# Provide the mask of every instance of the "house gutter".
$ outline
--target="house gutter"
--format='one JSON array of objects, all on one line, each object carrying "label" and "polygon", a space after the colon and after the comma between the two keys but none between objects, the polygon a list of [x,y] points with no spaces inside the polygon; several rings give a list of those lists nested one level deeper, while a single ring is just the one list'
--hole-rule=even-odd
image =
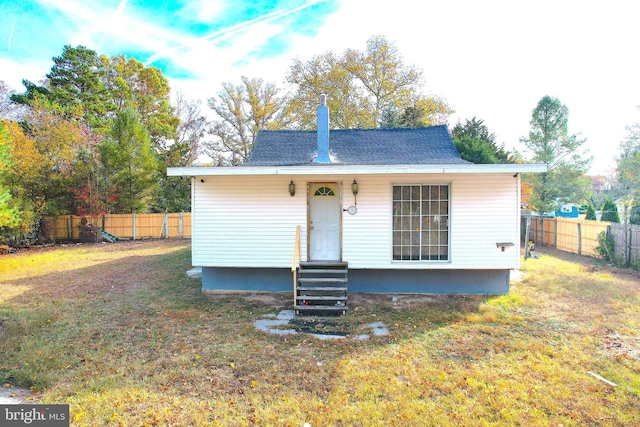
[{"label": "house gutter", "polygon": [[412,165],[344,165],[335,164],[319,164],[303,166],[247,166],[225,167],[181,167],[167,168],[167,176],[227,176],[290,175],[342,175],[347,174],[370,175],[417,174],[499,174],[510,173],[514,174],[527,173],[542,173],[547,172],[547,164],[490,164]]}]

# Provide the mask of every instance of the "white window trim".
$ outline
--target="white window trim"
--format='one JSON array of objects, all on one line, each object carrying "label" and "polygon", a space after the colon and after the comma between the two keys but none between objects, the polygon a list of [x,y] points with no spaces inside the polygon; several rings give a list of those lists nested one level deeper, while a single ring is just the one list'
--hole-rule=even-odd
[{"label": "white window trim", "polygon": [[[391,235],[390,242],[390,252],[389,254],[391,263],[414,264],[420,263],[429,264],[452,264],[452,249],[451,245],[452,237],[452,219],[451,215],[452,209],[452,182],[433,182],[429,183],[403,182],[396,182],[390,184],[390,231]],[[393,206],[394,200],[393,189],[397,186],[448,186],[448,198],[447,202],[448,210],[447,214],[448,218],[448,223],[447,260],[425,260],[421,259],[415,260],[410,260],[394,259],[394,248],[393,239],[394,225],[393,223],[394,219]]]}]

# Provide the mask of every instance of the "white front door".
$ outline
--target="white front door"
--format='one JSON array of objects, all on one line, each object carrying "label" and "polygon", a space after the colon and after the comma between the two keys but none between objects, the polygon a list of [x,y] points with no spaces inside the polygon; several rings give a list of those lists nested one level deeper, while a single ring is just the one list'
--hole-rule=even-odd
[{"label": "white front door", "polygon": [[309,192],[309,254],[310,260],[320,260],[324,261],[331,260],[336,261],[341,259],[340,242],[340,222],[341,214],[340,189],[338,183],[325,183],[317,184],[315,183],[310,185]]}]

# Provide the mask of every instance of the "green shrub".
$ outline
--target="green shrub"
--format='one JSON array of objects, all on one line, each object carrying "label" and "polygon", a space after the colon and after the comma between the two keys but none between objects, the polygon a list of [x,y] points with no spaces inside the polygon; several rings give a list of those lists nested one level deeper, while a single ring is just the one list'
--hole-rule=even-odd
[{"label": "green shrub", "polygon": [[640,205],[636,205],[632,207],[630,215],[630,223],[636,225],[640,225]]},{"label": "green shrub", "polygon": [[597,236],[598,244],[595,248],[595,250],[605,261],[612,262],[614,259],[614,241],[612,237],[605,231],[601,231]]},{"label": "green shrub", "polygon": [[588,220],[597,220],[597,218],[595,210],[593,206],[594,205],[589,204],[587,208],[586,213],[585,219]]}]

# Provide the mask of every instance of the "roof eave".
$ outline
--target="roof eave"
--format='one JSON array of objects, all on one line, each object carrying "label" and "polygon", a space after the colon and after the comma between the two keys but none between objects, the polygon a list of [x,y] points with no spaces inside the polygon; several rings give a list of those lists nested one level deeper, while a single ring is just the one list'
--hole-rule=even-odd
[{"label": "roof eave", "polygon": [[176,167],[167,169],[167,176],[236,176],[243,175],[247,176],[264,175],[340,175],[347,174],[370,175],[395,174],[489,174],[512,173],[543,173],[547,171],[547,164],[473,164],[391,165],[329,165],[289,166],[247,166],[225,167]]}]

